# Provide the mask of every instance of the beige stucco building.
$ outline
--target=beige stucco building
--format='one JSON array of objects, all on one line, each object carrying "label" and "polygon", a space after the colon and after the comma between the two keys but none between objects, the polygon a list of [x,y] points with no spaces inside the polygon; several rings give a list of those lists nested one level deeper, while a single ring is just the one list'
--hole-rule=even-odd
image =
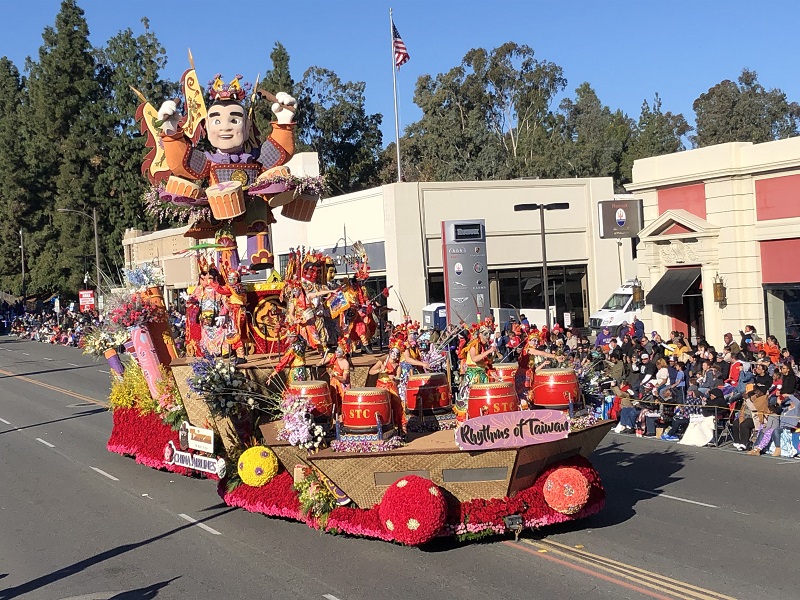
[{"label": "beige stucco building", "polygon": [[[800,317],[800,268],[796,259],[800,254],[800,137],[760,144],[731,143],[635,161],[632,182],[626,189],[643,200],[645,228],[641,231],[637,250],[638,276],[643,285],[647,304],[642,312],[645,323],[661,333],[677,330],[689,333],[694,340],[703,337],[718,348],[722,346],[724,333],[732,332],[738,341],[738,331],[748,324],[755,325],[758,332],[774,334],[782,346],[788,346],[796,355],[799,348],[796,322]],[[718,274],[725,287],[725,301],[714,302],[713,283]]]},{"label": "beige stucco building", "polygon": [[[358,239],[374,250],[376,261],[371,257],[372,274],[378,281],[399,291],[412,316],[419,320],[425,304],[444,300],[441,228],[442,220],[484,219],[486,224],[488,281],[491,308],[519,309],[533,324],[545,322],[544,302],[542,296],[542,261],[538,212],[514,212],[514,204],[568,202],[569,210],[546,212],[546,236],[550,301],[556,308],[557,320],[563,324],[566,311],[576,326],[588,326],[588,315],[602,304],[622,280],[633,276],[635,269],[629,240],[624,240],[620,249],[616,241],[599,239],[597,202],[614,197],[611,178],[586,178],[582,179],[398,183],[327,199],[320,203],[310,224],[285,220],[276,212],[277,224],[273,226],[273,248],[277,258],[299,245],[321,249],[335,256],[342,251],[345,228],[348,243]],[[393,294],[388,304],[399,313],[401,307]]]},{"label": "beige stucco building", "polygon": [[[322,200],[309,224],[290,220],[274,210],[277,223],[272,226],[272,247],[278,269],[284,264],[291,248],[305,246],[342,258],[337,270],[343,276],[347,269],[345,256],[354,240],[364,243],[370,259],[372,292],[389,285],[398,291],[413,318],[421,320],[424,305],[444,300],[441,230],[442,220],[485,219],[487,240],[487,274],[491,307],[500,320],[517,310],[525,314],[532,323],[545,323],[539,219],[538,212],[514,212],[514,204],[568,202],[569,210],[546,212],[546,237],[550,304],[563,325],[565,312],[576,327],[588,327],[589,314],[600,306],[623,281],[634,276],[635,269],[630,240],[618,241],[599,238],[597,201],[613,199],[613,181],[609,178],[392,184]],[[196,241],[183,237],[185,228],[155,233],[129,232],[124,241],[126,264],[157,260],[163,265],[168,289],[184,288],[195,283],[197,275],[190,253],[180,253]],[[394,293],[388,298],[388,305],[401,315],[400,302]]]}]

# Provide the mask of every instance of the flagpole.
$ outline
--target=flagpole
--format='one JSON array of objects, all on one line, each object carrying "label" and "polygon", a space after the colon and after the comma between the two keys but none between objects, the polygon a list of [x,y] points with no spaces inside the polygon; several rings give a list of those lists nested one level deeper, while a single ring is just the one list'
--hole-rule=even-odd
[{"label": "flagpole", "polygon": [[398,108],[397,83],[396,73],[397,73],[395,53],[394,27],[393,23],[392,8],[389,9],[390,21],[390,29],[391,51],[393,82],[394,106],[395,127],[396,141],[397,178],[398,183],[402,182],[402,173],[400,155],[399,115]]}]

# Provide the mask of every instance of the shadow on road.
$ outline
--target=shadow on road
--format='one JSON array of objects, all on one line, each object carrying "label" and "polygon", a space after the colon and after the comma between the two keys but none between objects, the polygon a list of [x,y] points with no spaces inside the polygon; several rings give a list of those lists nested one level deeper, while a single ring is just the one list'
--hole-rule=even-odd
[{"label": "shadow on road", "polygon": [[94,408],[94,409],[82,411],[70,416],[52,420],[14,428],[3,431],[0,431],[0,435],[42,426],[60,422],[92,415],[100,413],[108,412],[108,409],[104,408]]},{"label": "shadow on road", "polygon": [[1,375],[0,379],[19,377],[34,375],[54,373],[64,371],[73,371],[83,369],[92,368],[96,368],[96,365],[83,365],[85,366],[57,368],[59,369],[42,370],[31,372],[21,373],[17,373],[6,375]]},{"label": "shadow on road", "polygon": [[[10,600],[35,591],[76,574],[96,565],[115,558],[137,549],[162,540],[196,525],[196,523],[187,523],[163,533],[135,543],[123,544],[67,566],[48,574],[11,588],[0,591],[0,600]],[[144,588],[121,593],[113,597],[113,600],[136,600],[153,598],[161,588],[168,584],[172,580]],[[230,509],[198,520],[198,523],[206,522],[238,509],[230,506]],[[141,595],[127,595],[138,593]]]},{"label": "shadow on road", "polygon": [[162,582],[156,583],[146,587],[119,593],[108,599],[109,600],[148,600],[157,597],[160,590],[168,585],[172,582],[180,578],[180,576],[176,576],[171,579]]}]

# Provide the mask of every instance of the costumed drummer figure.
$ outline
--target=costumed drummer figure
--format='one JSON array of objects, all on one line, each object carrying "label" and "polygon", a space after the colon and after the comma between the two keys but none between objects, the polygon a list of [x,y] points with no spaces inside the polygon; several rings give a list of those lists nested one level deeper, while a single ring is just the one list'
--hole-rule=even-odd
[{"label": "costumed drummer figure", "polygon": [[341,400],[343,399],[345,390],[350,389],[350,374],[351,364],[349,358],[349,350],[347,341],[341,338],[337,347],[334,353],[323,359],[319,366],[327,367],[330,377],[330,387],[334,404],[337,408],[337,414],[341,409]]},{"label": "costumed drummer figure", "polygon": [[287,379],[288,384],[296,382],[309,381],[310,379],[305,357],[306,349],[306,343],[303,337],[299,335],[298,328],[292,325],[286,333],[286,340],[288,347],[275,367],[273,372],[267,379],[265,383],[269,385],[274,377],[284,368],[289,368]]},{"label": "costumed drummer figure", "polygon": [[523,355],[528,357],[528,365],[531,375],[528,379],[531,386],[527,392],[527,399],[529,404],[533,404],[533,384],[535,380],[537,370],[544,367],[544,365],[550,361],[557,360],[562,366],[567,357],[563,354],[555,354],[539,349],[540,339],[536,332],[531,332],[529,335],[523,348]]},{"label": "costumed drummer figure", "polygon": [[466,345],[462,351],[465,368],[461,386],[459,386],[459,396],[455,408],[456,414],[466,414],[469,392],[471,385],[477,383],[488,383],[489,379],[487,371],[491,369],[493,357],[496,351],[496,347],[490,340],[492,329],[485,323],[478,327],[474,336]]},{"label": "costumed drummer figure", "polygon": [[368,372],[372,375],[378,374],[378,379],[375,387],[387,390],[391,404],[394,423],[405,430],[405,417],[403,406],[395,380],[395,378],[399,370],[401,354],[404,345],[401,336],[390,338],[389,345],[389,351],[387,357],[383,360],[378,360]]}]

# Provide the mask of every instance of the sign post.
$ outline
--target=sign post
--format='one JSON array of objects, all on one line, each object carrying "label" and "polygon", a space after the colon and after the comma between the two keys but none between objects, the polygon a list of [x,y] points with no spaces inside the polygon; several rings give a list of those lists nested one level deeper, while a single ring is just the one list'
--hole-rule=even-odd
[{"label": "sign post", "polygon": [[79,300],[79,308],[80,312],[84,312],[90,310],[94,310],[96,306],[95,297],[95,290],[81,290],[78,292]]},{"label": "sign post", "polygon": [[447,322],[457,324],[462,321],[467,324],[478,321],[490,313],[488,290],[488,279],[485,224],[483,219],[442,221],[442,242],[445,300],[447,315]]}]

